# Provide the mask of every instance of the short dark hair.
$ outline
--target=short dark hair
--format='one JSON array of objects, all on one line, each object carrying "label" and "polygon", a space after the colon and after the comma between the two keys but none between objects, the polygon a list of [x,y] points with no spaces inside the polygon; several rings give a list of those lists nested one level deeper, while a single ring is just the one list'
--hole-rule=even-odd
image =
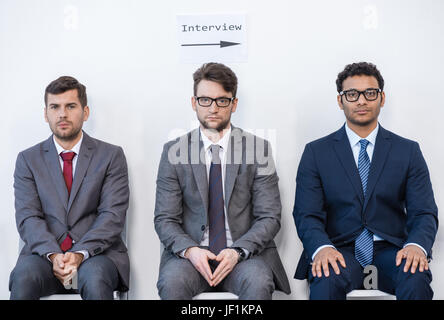
[{"label": "short dark hair", "polygon": [[233,97],[236,97],[238,80],[234,72],[228,67],[223,64],[211,62],[203,64],[193,75],[194,85],[194,95],[198,94],[197,93],[197,87],[201,80],[207,80],[216,82],[222,85],[225,91],[232,93]]},{"label": "short dark hair", "polygon": [[379,87],[382,91],[384,87],[384,80],[381,74],[375,65],[371,63],[365,62],[357,62],[359,63],[354,63],[346,65],[343,71],[339,73],[336,82],[337,89],[338,93],[342,91],[343,87],[342,86],[343,82],[346,78],[358,75],[364,75],[371,76],[375,77],[378,82]]},{"label": "short dark hair", "polygon": [[60,94],[70,90],[77,89],[78,98],[83,108],[87,105],[87,100],[86,87],[82,84],[76,79],[70,76],[62,76],[57,79],[53,81],[46,87],[45,92],[44,98],[45,102],[45,106],[47,106],[47,98],[48,94]]}]

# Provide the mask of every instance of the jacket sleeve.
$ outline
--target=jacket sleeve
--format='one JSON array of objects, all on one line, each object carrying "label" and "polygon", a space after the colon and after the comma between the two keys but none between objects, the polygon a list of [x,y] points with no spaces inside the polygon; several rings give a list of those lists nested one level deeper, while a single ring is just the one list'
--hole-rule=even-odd
[{"label": "jacket sleeve", "polygon": [[187,248],[195,246],[200,246],[182,229],[183,215],[183,197],[175,167],[168,159],[169,145],[165,143],[159,165],[157,180],[156,195],[154,218],[155,229],[162,243],[167,250],[177,254]]},{"label": "jacket sleeve", "polygon": [[296,181],[296,188],[295,201],[293,215],[298,234],[310,259],[318,248],[324,245],[333,245],[326,232],[326,228],[327,214],[324,205],[324,199],[322,182],[316,164],[315,155],[310,144],[305,147],[298,169]]},{"label": "jacket sleeve", "polygon": [[406,202],[407,224],[407,238],[406,243],[416,243],[422,246],[427,252],[431,257],[431,249],[433,245],[437,231],[438,225],[438,210],[436,206],[428,169],[420,149],[419,144],[414,142],[412,149],[406,185]]},{"label": "jacket sleeve", "polygon": [[37,254],[44,257],[48,253],[60,253],[62,252],[55,237],[50,231],[47,224],[38,193],[37,188],[32,171],[29,167],[23,153],[19,153],[17,158],[14,176],[15,212],[17,228],[20,236],[30,249],[33,254]]}]

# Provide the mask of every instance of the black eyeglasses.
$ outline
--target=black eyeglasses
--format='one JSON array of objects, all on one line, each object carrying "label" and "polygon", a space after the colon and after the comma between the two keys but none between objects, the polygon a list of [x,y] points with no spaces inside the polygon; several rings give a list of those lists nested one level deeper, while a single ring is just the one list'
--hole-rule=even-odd
[{"label": "black eyeglasses", "polygon": [[377,99],[379,93],[383,91],[382,90],[378,88],[369,88],[363,91],[359,91],[355,89],[346,90],[339,93],[341,97],[345,95],[346,100],[349,102],[355,102],[359,99],[361,94],[363,94],[367,101],[373,101]]},{"label": "black eyeglasses", "polygon": [[235,97],[230,98],[224,97],[213,98],[207,97],[195,97],[195,98],[200,106],[205,107],[210,107],[214,101],[215,102],[218,107],[228,107],[235,98]]}]

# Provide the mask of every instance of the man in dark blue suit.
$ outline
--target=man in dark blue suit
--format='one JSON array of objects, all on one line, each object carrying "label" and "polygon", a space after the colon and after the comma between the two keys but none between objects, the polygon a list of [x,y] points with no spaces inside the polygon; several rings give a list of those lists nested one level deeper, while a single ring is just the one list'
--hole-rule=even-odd
[{"label": "man in dark blue suit", "polygon": [[397,299],[432,299],[433,293],[430,284],[432,277],[428,264],[432,256],[432,249],[438,225],[437,211],[427,166],[417,142],[403,138],[383,128],[378,124],[378,116],[385,102],[384,81],[376,66],[370,63],[362,62],[348,65],[337,77],[338,103],[346,117],[346,123],[341,129],[325,137],[307,144],[298,167],[295,202],[293,214],[299,236],[303,243],[304,249],[295,274],[296,279],[308,279],[310,286],[310,299],[345,299],[347,292],[362,288],[365,275],[363,271],[366,266],[374,265],[378,272],[378,289],[396,295]]}]

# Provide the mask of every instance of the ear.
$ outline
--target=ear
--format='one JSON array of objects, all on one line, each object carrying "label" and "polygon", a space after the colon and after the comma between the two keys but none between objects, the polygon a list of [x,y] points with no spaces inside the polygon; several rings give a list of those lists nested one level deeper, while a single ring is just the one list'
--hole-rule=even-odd
[{"label": "ear", "polygon": [[343,110],[344,110],[344,109],[342,101],[342,96],[338,94],[337,97],[337,101],[340,109]]},{"label": "ear", "polygon": [[195,111],[197,111],[197,101],[194,96],[192,97],[191,98],[192,109]]},{"label": "ear", "polygon": [[238,98],[235,98],[232,102],[231,114],[232,113],[234,113],[236,111],[238,102]]},{"label": "ear", "polygon": [[45,106],[43,110],[44,110],[44,116],[45,122],[49,123],[49,121],[47,115],[47,107]]},{"label": "ear", "polygon": [[380,107],[382,108],[384,106],[385,102],[385,93],[383,90],[381,93],[381,98]]},{"label": "ear", "polygon": [[89,107],[87,106],[85,106],[83,110],[84,114],[83,121],[87,121],[89,117],[90,111]]}]

